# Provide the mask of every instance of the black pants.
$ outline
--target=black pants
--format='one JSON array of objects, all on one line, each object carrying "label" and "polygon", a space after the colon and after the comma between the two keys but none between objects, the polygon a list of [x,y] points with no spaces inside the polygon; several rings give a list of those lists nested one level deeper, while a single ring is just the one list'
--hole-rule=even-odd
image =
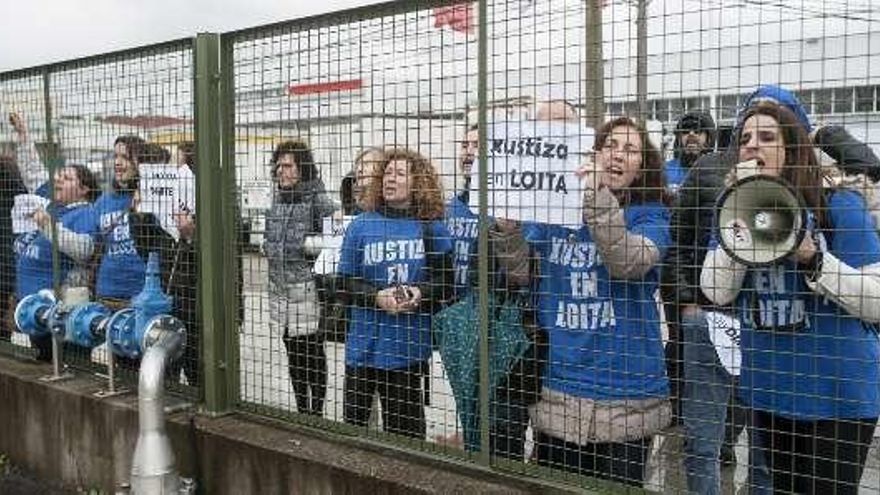
[{"label": "black pants", "polygon": [[324,348],[324,336],[318,333],[301,336],[289,336],[286,329],[283,339],[287,351],[288,365],[298,411],[302,413],[322,417],[327,383],[326,356]]},{"label": "black pants", "polygon": [[492,455],[519,461],[525,461],[525,436],[529,420],[528,407],[537,402],[540,391],[541,358],[538,343],[533,343],[519,360],[512,366],[511,370],[499,383],[495,391],[495,400],[491,403],[493,421],[490,427],[490,451]]},{"label": "black pants", "polygon": [[756,429],[772,476],[774,491],[778,493],[827,494],[856,494],[877,420],[877,418],[801,421],[792,420],[761,411],[756,411],[754,416]]},{"label": "black pants", "polygon": [[14,313],[16,300],[12,291],[5,288],[0,287],[0,340],[10,342],[12,334],[16,330],[14,320]]},{"label": "black pants", "polygon": [[521,402],[510,400],[499,400],[492,404],[494,420],[490,428],[490,451],[493,456],[524,462],[525,436],[529,420],[528,405]]},{"label": "black pants", "polygon": [[385,431],[415,438],[424,439],[426,432],[426,427],[424,406],[425,396],[423,389],[423,371],[425,364],[420,362],[403,369],[387,370],[365,367],[347,367],[344,388],[344,422],[360,426],[366,426],[369,418],[374,393],[379,392],[382,411],[382,419]]},{"label": "black pants", "polygon": [[644,483],[646,462],[651,445],[652,437],[622,443],[594,443],[583,445],[568,442],[537,431],[536,442],[538,464],[592,477],[610,480],[629,485],[641,487]]}]

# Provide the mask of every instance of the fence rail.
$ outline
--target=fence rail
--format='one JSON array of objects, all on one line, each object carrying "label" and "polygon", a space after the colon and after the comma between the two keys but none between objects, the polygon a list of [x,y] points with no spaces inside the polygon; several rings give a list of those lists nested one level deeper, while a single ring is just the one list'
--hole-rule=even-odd
[{"label": "fence rail", "polygon": [[[390,2],[263,26],[172,41],[0,73],[0,112],[18,117],[0,128],[0,217],[13,220],[1,230],[5,352],[47,359],[49,340],[10,333],[15,302],[38,290],[84,286],[110,309],[124,307],[143,287],[146,253],[161,254],[161,283],[189,331],[187,350],[166,381],[169,388],[202,401],[208,413],[240,412],[275,417],[337,433],[529,476],[599,489],[637,486],[660,492],[735,490],[880,492],[874,427],[880,412],[876,294],[878,142],[878,8],[855,1],[760,2],[495,0],[475,2]],[[65,366],[104,374],[107,350],[64,345]],[[137,358],[119,360],[122,382],[131,382]],[[738,180],[724,209],[715,199]],[[755,169],[730,166],[755,158]]]}]

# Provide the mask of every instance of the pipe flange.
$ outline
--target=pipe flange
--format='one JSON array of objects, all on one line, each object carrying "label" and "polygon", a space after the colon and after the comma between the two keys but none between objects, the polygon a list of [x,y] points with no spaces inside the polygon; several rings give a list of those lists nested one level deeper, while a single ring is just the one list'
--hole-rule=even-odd
[{"label": "pipe flange", "polygon": [[[31,327],[31,323],[35,323],[36,310],[31,307],[35,305],[43,305],[51,307],[57,303],[57,299],[51,290],[43,289],[34,294],[26,296],[20,300],[16,306],[14,313],[14,323],[19,330],[29,335],[32,333]],[[48,324],[48,318],[46,323]]]},{"label": "pipe flange", "polygon": [[145,324],[142,345],[142,352],[146,352],[146,350],[160,342],[170,340],[170,356],[172,360],[176,360],[180,358],[186,345],[186,328],[183,322],[179,319],[170,315],[160,315],[152,318]]},{"label": "pipe flange", "polygon": [[136,359],[140,357],[140,349],[137,349],[137,344],[131,345],[132,340],[130,336],[134,327],[135,311],[130,308],[124,308],[112,314],[105,324],[105,339],[108,345],[108,350],[114,354]]},{"label": "pipe flange", "polygon": [[102,305],[97,303],[92,302],[76,306],[70,311],[66,319],[65,330],[65,340],[81,346],[91,348],[99,344],[104,339],[104,335],[94,331],[92,328],[96,320],[100,320],[101,324],[105,323],[109,318],[111,314],[109,309]]}]

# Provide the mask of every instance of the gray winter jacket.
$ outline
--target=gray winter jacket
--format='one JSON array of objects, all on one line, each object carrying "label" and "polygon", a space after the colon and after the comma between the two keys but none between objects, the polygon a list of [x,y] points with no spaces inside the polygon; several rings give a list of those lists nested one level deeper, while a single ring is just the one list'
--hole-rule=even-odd
[{"label": "gray winter jacket", "polygon": [[266,224],[266,235],[264,247],[268,260],[269,293],[270,297],[286,297],[291,287],[296,284],[301,284],[313,281],[312,266],[314,261],[308,259],[304,250],[305,237],[319,232],[322,218],[332,214],[336,210],[336,206],[326,194],[324,185],[321,180],[300,183],[290,191],[281,191],[276,189],[272,205],[267,215]]}]

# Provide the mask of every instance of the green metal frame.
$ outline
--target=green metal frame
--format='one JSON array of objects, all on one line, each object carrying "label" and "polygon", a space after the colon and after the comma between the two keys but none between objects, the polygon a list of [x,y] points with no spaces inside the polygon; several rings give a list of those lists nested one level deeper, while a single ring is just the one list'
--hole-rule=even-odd
[{"label": "green metal frame", "polygon": [[200,34],[195,38],[194,55],[195,132],[196,152],[199,162],[199,177],[196,183],[198,260],[199,264],[199,296],[202,327],[202,353],[204,368],[203,394],[205,411],[210,414],[230,413],[237,398],[237,318],[230,318],[230,311],[234,311],[235,293],[226,289],[235,286],[234,277],[230,277],[230,265],[234,274],[235,258],[233,231],[229,224],[234,214],[229,200],[231,176],[234,182],[234,169],[229,156],[221,146],[228,147],[230,142],[222,140],[222,128],[232,126],[228,123],[231,74],[225,74],[221,67],[221,47],[220,36],[216,34]]},{"label": "green metal frame", "polygon": [[[54,142],[50,84],[53,73],[179,49],[191,49],[193,66],[194,128],[199,174],[196,184],[198,263],[199,268],[198,309],[202,324],[201,364],[203,368],[202,396],[204,413],[218,415],[239,411],[263,421],[280,420],[289,426],[294,423],[314,433],[361,446],[404,451],[433,461],[512,476],[529,475],[528,484],[538,484],[551,493],[565,493],[579,488],[604,493],[621,493],[620,485],[565,473],[538,466],[492,458],[490,451],[489,323],[488,304],[489,291],[488,198],[488,168],[486,138],[488,119],[488,43],[487,0],[478,0],[478,54],[479,196],[478,284],[480,341],[479,405],[481,441],[479,452],[473,453],[390,434],[370,431],[333,421],[298,414],[272,407],[240,402],[239,352],[240,256],[235,156],[235,44],[267,36],[380,18],[459,3],[460,0],[402,1],[390,2],[220,34],[206,33],[197,36],[46,65],[0,73],[0,82],[42,75],[47,142]],[[53,248],[56,289],[60,286],[58,248]],[[50,172],[60,163],[60,156],[49,156]],[[0,342],[0,349],[11,347]]]},{"label": "green metal frame", "polygon": [[479,0],[478,5],[479,12],[478,41],[478,113],[479,201],[478,265],[479,325],[480,336],[479,343],[479,360],[480,364],[479,385],[480,449],[479,460],[482,465],[491,464],[490,434],[490,398],[489,357],[489,316],[488,312],[489,296],[489,247],[488,232],[490,220],[488,216],[487,112],[488,45],[487,40],[487,0]]}]

